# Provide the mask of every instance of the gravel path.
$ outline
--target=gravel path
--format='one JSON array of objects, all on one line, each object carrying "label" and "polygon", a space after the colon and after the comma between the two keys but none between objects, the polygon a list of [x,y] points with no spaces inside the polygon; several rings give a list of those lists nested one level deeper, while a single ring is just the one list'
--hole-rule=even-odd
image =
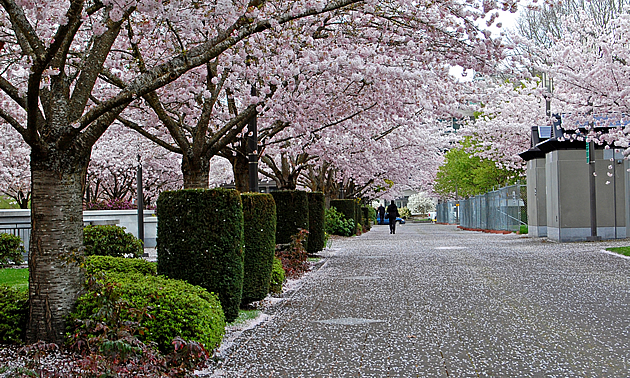
[{"label": "gravel path", "polygon": [[211,376],[220,377],[520,377],[542,376],[551,377],[595,376],[628,377],[630,372],[630,260],[601,252],[606,247],[630,244],[629,240],[614,242],[557,244],[516,235],[486,234],[459,230],[452,226],[425,224],[407,224],[397,228],[396,235],[390,235],[387,226],[377,226],[370,232],[359,237],[335,240],[324,262],[317,271],[310,273],[288,297],[265,310],[265,321],[242,333]]}]

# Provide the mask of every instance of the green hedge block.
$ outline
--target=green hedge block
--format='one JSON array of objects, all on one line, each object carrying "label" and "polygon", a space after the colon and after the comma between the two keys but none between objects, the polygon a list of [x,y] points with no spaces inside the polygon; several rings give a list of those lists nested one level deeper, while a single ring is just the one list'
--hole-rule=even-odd
[{"label": "green hedge block", "polygon": [[308,211],[309,207],[307,193],[304,191],[277,191],[271,193],[276,203],[277,220],[276,231],[276,243],[281,244],[287,244],[291,243],[291,236],[296,235],[300,229],[309,230],[309,216]]},{"label": "green hedge block", "polygon": [[141,257],[144,251],[142,242],[133,235],[126,232],[124,227],[112,225],[89,225],[84,228],[84,235],[85,255],[94,255],[123,257],[126,255],[130,255],[134,257]]},{"label": "green hedge block", "polygon": [[244,272],[243,291],[241,305],[264,299],[268,295],[276,242],[276,204],[271,194],[246,193],[241,195],[243,206],[244,228]]},{"label": "green hedge block", "polygon": [[24,339],[27,325],[29,308],[28,303],[29,296],[28,292],[16,289],[6,285],[0,285],[0,344],[21,344]]},{"label": "green hedge block", "polygon": [[218,294],[227,321],[231,322],[237,318],[241,300],[243,284],[243,216],[241,197],[238,191],[219,188],[208,190],[197,189],[161,192],[157,202],[158,229],[157,234],[158,273],[174,279],[181,279],[204,288],[211,292]]},{"label": "green hedge block", "polygon": [[206,350],[212,350],[220,344],[225,331],[225,318],[217,296],[198,286],[192,285],[180,280],[169,279],[162,276],[147,276],[137,273],[119,273],[107,272],[98,282],[105,284],[113,284],[112,296],[106,294],[104,287],[89,291],[78,299],[76,309],[71,313],[70,318],[76,326],[80,324],[76,320],[91,320],[101,321],[107,324],[112,321],[104,310],[105,305],[111,307],[118,299],[125,301],[126,310],[120,313],[121,320],[134,320],[133,311],[145,309],[149,316],[144,316],[138,326],[146,328],[146,332],[137,335],[142,342],[155,341],[161,351],[172,350],[171,341],[177,336],[204,344]]},{"label": "green hedge block", "polygon": [[97,272],[104,271],[118,273],[140,273],[144,275],[157,275],[157,267],[156,263],[147,261],[140,258],[129,258],[106,256],[86,256],[85,262],[85,266],[87,274],[92,275]]},{"label": "green hedge block", "polygon": [[309,208],[309,232],[307,250],[308,254],[315,254],[318,252],[323,250],[325,246],[325,198],[322,192],[309,192],[307,193]]}]

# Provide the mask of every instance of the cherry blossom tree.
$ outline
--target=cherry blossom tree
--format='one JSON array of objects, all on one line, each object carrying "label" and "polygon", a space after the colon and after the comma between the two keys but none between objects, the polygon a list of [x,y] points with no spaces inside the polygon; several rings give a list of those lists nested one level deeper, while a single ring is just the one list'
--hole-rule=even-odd
[{"label": "cherry blossom tree", "polygon": [[[234,45],[253,34],[303,17],[332,11],[357,2],[352,0],[339,0],[328,3],[295,2],[276,4],[274,17],[258,18],[263,2],[208,3],[146,0],[114,1],[55,0],[44,2],[28,0],[1,0],[2,52],[0,86],[2,98],[0,118],[16,130],[31,148],[32,216],[32,241],[29,256],[29,279],[30,315],[27,336],[28,341],[44,340],[62,342],[65,329],[65,320],[80,290],[82,278],[77,260],[82,250],[82,192],[92,147],[127,106],[176,80],[189,71],[206,64]],[[126,76],[127,68],[121,57],[144,41],[150,41],[145,46],[151,49],[151,42],[169,40],[173,46],[139,73]],[[125,78],[125,86],[121,89],[100,77]],[[131,34],[131,24],[143,24],[144,34]]]},{"label": "cherry blossom tree", "polygon": [[627,149],[630,145],[628,135],[630,129],[627,125],[627,115],[630,103],[627,90],[630,77],[630,70],[627,63],[629,58],[627,44],[630,33],[630,17],[626,14],[619,14],[603,26],[590,19],[585,13],[580,13],[574,18],[564,19],[562,37],[554,41],[554,47],[542,51],[549,57],[546,64],[538,64],[537,69],[545,72],[553,79],[554,87],[552,107],[554,113],[561,113],[565,115],[562,121],[563,128],[567,130],[583,129],[581,133],[568,134],[564,137],[591,140],[601,144]]},{"label": "cherry blossom tree", "polygon": [[13,199],[21,209],[27,209],[30,199],[30,177],[29,164],[30,148],[13,128],[6,124],[0,126],[0,131],[3,137],[0,140],[0,192]]},{"label": "cherry blossom tree", "polygon": [[85,203],[101,200],[125,200],[129,202],[135,201],[137,190],[137,174],[138,164],[142,164],[143,172],[143,203],[150,207],[162,190],[173,190],[182,187],[181,168],[181,160],[180,156],[160,147],[138,134],[120,125],[114,125],[108,129],[95,145],[92,152],[87,174],[85,196]]},{"label": "cherry blossom tree", "polygon": [[525,162],[517,155],[530,147],[530,140],[531,126],[550,124],[546,112],[545,102],[547,91],[537,77],[527,80],[504,81],[498,82],[488,77],[485,81],[477,81],[471,84],[475,89],[470,95],[471,108],[476,114],[475,118],[465,123],[457,135],[461,138],[472,138],[475,142],[467,149],[470,153],[482,159],[495,162],[497,168],[514,171],[517,176],[524,172]]},{"label": "cherry blossom tree", "polygon": [[[502,51],[500,41],[493,41],[473,21],[492,11],[491,3],[482,9],[450,2],[422,3],[393,2],[376,6],[370,3],[307,20],[297,20],[285,28],[275,23],[272,28],[235,45],[216,59],[183,75],[179,80],[144,96],[143,107],[128,107],[119,120],[169,150],[182,155],[182,170],[185,187],[208,187],[208,161],[217,153],[232,161],[237,189],[247,190],[247,166],[244,125],[256,114],[260,116],[261,139],[269,139],[288,127],[298,136],[345,119],[377,105],[376,98],[389,96],[389,111],[399,113],[406,97],[395,103],[396,96],[390,96],[407,77],[412,78],[427,65],[458,64],[484,71],[490,70]],[[130,66],[141,72],[166,49],[185,51],[181,39],[171,42],[156,38],[143,38],[137,44],[133,40],[144,33],[142,23],[129,26],[133,53],[127,57]],[[374,80],[381,84],[369,92],[374,96],[370,104],[366,96],[336,102],[331,93],[355,92],[371,86]],[[255,13],[260,19],[278,13],[277,7],[259,7]],[[120,88],[124,88],[125,80],[106,74],[109,81]],[[165,142],[163,128],[167,128],[173,143]],[[395,77],[395,81],[387,83],[386,78]],[[502,8],[510,8],[511,4],[504,3]],[[141,43],[150,44],[152,48],[147,48]],[[314,116],[313,109],[322,116]]]}]

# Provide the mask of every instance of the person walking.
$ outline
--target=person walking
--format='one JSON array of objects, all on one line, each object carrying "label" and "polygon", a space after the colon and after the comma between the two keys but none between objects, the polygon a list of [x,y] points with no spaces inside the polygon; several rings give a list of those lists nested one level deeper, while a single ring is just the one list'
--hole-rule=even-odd
[{"label": "person walking", "polygon": [[394,202],[394,200],[392,200],[390,204],[387,208],[388,218],[389,220],[390,234],[395,234],[396,222],[397,217],[399,217],[398,209]]},{"label": "person walking", "polygon": [[385,208],[382,203],[377,209],[379,216],[379,224],[382,225],[384,224],[385,212]]}]

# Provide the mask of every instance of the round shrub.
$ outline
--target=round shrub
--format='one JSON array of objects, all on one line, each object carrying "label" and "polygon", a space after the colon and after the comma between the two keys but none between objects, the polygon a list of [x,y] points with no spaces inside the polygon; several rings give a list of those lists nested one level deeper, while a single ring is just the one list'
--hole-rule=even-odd
[{"label": "round shrub", "polygon": [[4,285],[0,285],[0,344],[16,344],[21,343],[24,339],[28,318],[28,292],[20,290]]},{"label": "round shrub", "polygon": [[138,319],[137,315],[138,311],[146,311],[146,315],[141,318],[138,326],[147,330],[138,334],[138,339],[144,342],[152,341],[157,343],[159,349],[163,351],[172,349],[171,341],[177,337],[201,343],[209,350],[216,348],[220,343],[224,334],[225,318],[218,298],[204,289],[179,280],[174,280],[159,276],[147,276],[137,273],[116,273],[108,272],[99,279],[99,284],[78,299],[76,309],[69,315],[74,324],[80,326],[85,323],[77,320],[90,320],[103,323],[114,328],[113,320],[110,309],[115,308],[123,309],[117,314],[121,321],[133,321]]},{"label": "round shrub", "polygon": [[129,258],[106,256],[86,256],[85,265],[87,274],[92,275],[97,272],[106,271],[116,273],[139,273],[145,275],[157,275],[157,267],[156,263],[147,261],[139,258]]},{"label": "round shrub", "polygon": [[215,293],[219,296],[227,322],[231,322],[237,318],[242,296],[243,281],[243,214],[241,197],[238,191],[219,188],[208,190],[197,189],[161,192],[157,202],[158,227],[157,232],[158,273],[174,279],[181,279]]},{"label": "round shrub", "polygon": [[84,228],[84,235],[85,255],[94,255],[122,257],[128,256],[139,257],[144,253],[142,242],[131,234],[126,232],[124,227],[112,225],[89,225]]},{"label": "round shrub", "polygon": [[323,193],[319,192],[307,192],[309,211],[309,231],[307,247],[307,252],[311,255],[323,250],[325,246],[325,199]]},{"label": "round shrub", "polygon": [[399,208],[399,216],[403,219],[407,219],[411,217],[411,211],[406,207],[403,207]]},{"label": "round shrub", "polygon": [[285,280],[285,272],[282,265],[282,261],[278,258],[274,256],[271,278],[269,288],[269,292],[274,293],[281,293],[283,284]]},{"label": "round shrub", "polygon": [[22,261],[22,257],[25,252],[24,248],[21,244],[21,238],[15,235],[4,233],[0,233],[0,266],[6,265],[12,262],[15,264],[20,264]]},{"label": "round shrub", "polygon": [[357,200],[353,199],[338,199],[330,201],[330,207],[333,207],[339,212],[348,220],[353,220],[355,227],[361,223],[361,219],[360,212],[356,209],[360,206],[358,206]]},{"label": "round shrub", "polygon": [[244,228],[244,270],[243,291],[241,304],[246,304],[264,299],[269,291],[276,240],[276,208],[274,199],[270,194],[252,193],[246,193],[241,195],[243,206]]},{"label": "round shrub", "polygon": [[356,226],[353,219],[346,219],[345,216],[338,211],[333,207],[325,210],[325,229],[326,233],[334,235],[347,236],[351,236],[355,234]]}]

